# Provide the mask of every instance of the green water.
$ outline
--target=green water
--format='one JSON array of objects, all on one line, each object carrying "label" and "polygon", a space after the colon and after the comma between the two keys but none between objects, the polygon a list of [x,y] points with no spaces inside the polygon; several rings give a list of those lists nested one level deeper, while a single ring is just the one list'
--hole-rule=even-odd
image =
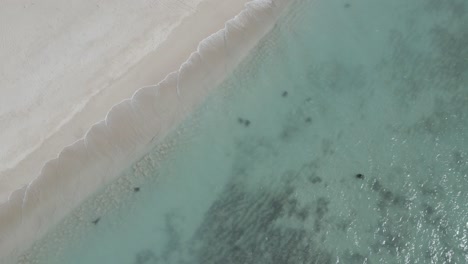
[{"label": "green water", "polygon": [[120,179],[85,203],[22,258],[25,263],[107,263],[150,264],[159,263],[253,263],[468,263],[468,2],[463,0],[438,1],[434,0],[362,0],[348,1],[326,0],[297,0],[274,29],[206,103],[169,138],[125,172]]}]

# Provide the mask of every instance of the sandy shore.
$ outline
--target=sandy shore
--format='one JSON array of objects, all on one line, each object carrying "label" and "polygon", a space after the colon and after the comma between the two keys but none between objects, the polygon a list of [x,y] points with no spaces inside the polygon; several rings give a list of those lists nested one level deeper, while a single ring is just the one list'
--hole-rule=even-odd
[{"label": "sandy shore", "polygon": [[[0,80],[3,95],[0,100],[0,146],[0,203],[5,202],[11,192],[27,184],[37,177],[45,162],[56,157],[64,147],[83,137],[92,124],[104,119],[109,109],[118,102],[130,97],[140,87],[157,84],[168,74],[178,69],[202,39],[224,27],[225,22],[240,12],[246,1],[218,0],[191,0],[181,4],[174,1],[161,1],[158,5],[140,1],[132,2],[120,1],[120,5],[106,6],[95,1],[91,3],[75,3],[72,9],[54,0],[48,0],[48,7],[19,0],[8,5],[8,13],[17,12],[21,17],[28,15],[30,24],[35,21],[37,29],[32,36],[25,39],[18,35],[29,31],[28,24],[20,25],[19,32],[9,34],[14,37],[0,51],[0,56],[6,60],[1,71],[7,78]],[[24,61],[8,55],[16,49]],[[54,9],[66,14],[55,15]],[[79,20],[75,21],[66,16],[67,11],[71,17]],[[0,20],[12,18],[0,15]],[[27,42],[17,47],[15,42]],[[61,58],[54,61],[55,56]]]}]

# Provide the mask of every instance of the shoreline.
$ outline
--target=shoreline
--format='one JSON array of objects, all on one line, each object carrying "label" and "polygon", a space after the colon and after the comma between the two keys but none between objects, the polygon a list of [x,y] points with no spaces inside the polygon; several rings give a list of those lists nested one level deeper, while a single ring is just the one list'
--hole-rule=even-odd
[{"label": "shoreline", "polygon": [[222,2],[214,0],[206,0],[198,4],[196,11],[181,20],[156,49],[144,57],[116,80],[112,80],[100,90],[95,92],[83,103],[82,109],[76,112],[65,122],[56,128],[56,132],[44,139],[37,148],[28,154],[12,168],[0,172],[0,204],[4,203],[12,192],[28,184],[39,174],[41,169],[47,161],[56,158],[59,152],[66,146],[84,137],[87,129],[104,118],[109,109],[114,105],[130,97],[138,88],[156,84],[170,73],[176,71],[179,67],[197,47],[198,43],[211,34],[223,28],[225,22],[233,17],[241,11],[247,0],[226,2]]},{"label": "shoreline", "polygon": [[171,73],[158,85],[141,88],[128,99],[112,107],[106,116],[105,120],[95,124],[87,132],[85,138],[63,149],[57,158],[47,162],[39,175],[28,185],[14,192],[6,203],[0,206],[0,255],[7,259],[13,259],[18,256],[40,238],[74,208],[90,195],[119,176],[123,169],[137,161],[153,146],[162,140],[195,109],[214,88],[221,83],[244,58],[248,53],[273,27],[281,12],[290,1],[275,1],[253,0],[236,17],[228,21],[223,29],[202,40],[197,49],[176,71]]}]

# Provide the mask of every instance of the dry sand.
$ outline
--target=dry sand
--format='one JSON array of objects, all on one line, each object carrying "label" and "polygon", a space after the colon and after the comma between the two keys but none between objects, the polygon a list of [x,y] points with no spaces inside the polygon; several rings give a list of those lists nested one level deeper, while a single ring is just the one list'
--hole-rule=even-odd
[{"label": "dry sand", "polygon": [[56,157],[61,149],[83,137],[92,124],[104,119],[107,112],[113,105],[129,97],[140,87],[157,84],[168,74],[178,69],[202,39],[224,27],[225,22],[240,12],[247,0],[191,0],[182,2],[169,0],[161,1],[121,1],[109,3],[98,1],[66,1],[48,0],[35,3],[28,1],[6,1],[0,11],[0,23],[8,39],[0,49],[0,56],[3,62],[0,72],[4,75],[0,80],[0,88],[3,94],[0,98],[0,172],[0,204],[6,200],[11,192],[27,184],[38,175],[45,162]]}]

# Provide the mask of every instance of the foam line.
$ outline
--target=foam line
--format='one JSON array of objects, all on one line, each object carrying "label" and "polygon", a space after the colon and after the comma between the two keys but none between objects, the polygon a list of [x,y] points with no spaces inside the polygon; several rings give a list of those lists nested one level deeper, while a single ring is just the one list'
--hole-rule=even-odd
[{"label": "foam line", "polygon": [[225,28],[204,39],[199,45],[197,51],[191,54],[188,60],[180,66],[179,70],[170,74],[156,86],[140,88],[132,97],[114,106],[108,113],[104,121],[95,124],[89,129],[84,138],[63,149],[57,158],[47,162],[39,175],[28,186],[13,192],[6,203],[0,205],[0,263],[8,263],[28,248],[89,196],[119,176],[122,171],[144,155],[154,143],[161,142],[169,132],[200,104],[213,88],[219,85],[257,43],[273,26],[280,13],[291,0],[255,0],[247,4],[240,14],[225,24]]}]

